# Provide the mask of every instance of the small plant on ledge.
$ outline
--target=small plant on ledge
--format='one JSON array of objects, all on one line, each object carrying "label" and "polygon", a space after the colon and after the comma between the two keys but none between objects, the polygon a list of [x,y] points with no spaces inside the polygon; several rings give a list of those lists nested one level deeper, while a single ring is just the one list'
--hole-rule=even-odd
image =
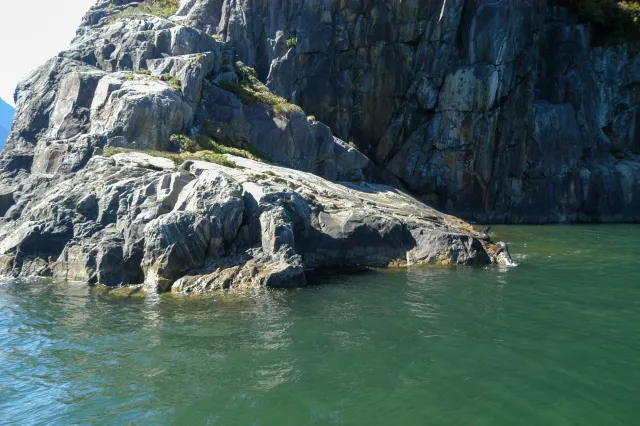
[{"label": "small plant on ledge", "polygon": [[182,82],[176,77],[168,73],[165,73],[160,76],[161,80],[168,83],[170,87],[177,91],[181,91],[182,89]]},{"label": "small plant on ledge", "polygon": [[287,47],[288,48],[295,48],[297,43],[297,37],[295,36],[286,40],[285,44]]}]

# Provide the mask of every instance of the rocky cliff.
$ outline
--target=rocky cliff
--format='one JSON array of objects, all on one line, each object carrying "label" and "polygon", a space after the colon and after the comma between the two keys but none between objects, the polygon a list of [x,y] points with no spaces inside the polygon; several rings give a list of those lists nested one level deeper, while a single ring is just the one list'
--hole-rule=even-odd
[{"label": "rocky cliff", "polygon": [[[6,148],[0,155],[0,271],[17,276],[41,275],[113,286],[143,284],[152,291],[202,292],[233,287],[281,287],[305,285],[305,270],[326,267],[359,267],[434,263],[473,264],[510,263],[508,251],[490,243],[467,224],[435,210],[395,188],[365,181],[377,174],[376,165],[358,149],[335,136],[329,127],[304,113],[300,107],[271,92],[252,69],[237,59],[232,45],[202,31],[164,17],[172,1],[103,1],[90,10],[71,45],[28,77],[16,90],[16,115]],[[204,3],[190,2],[181,7],[213,18]]]},{"label": "rocky cliff", "polygon": [[271,89],[329,125],[336,137],[353,142],[378,166],[377,178],[404,188],[451,213],[471,219],[492,222],[564,222],[637,221],[640,217],[640,136],[637,119],[639,101],[640,55],[633,44],[593,47],[591,29],[565,8],[548,6],[545,1],[485,0],[353,0],[184,0],[176,18],[189,25],[227,40],[245,63],[254,67]]}]

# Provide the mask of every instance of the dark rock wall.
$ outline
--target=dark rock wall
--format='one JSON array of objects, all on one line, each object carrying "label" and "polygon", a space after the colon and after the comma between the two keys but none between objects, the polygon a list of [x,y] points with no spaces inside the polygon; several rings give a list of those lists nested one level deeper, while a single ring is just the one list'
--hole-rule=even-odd
[{"label": "dark rock wall", "polygon": [[[178,14],[187,24],[219,35],[232,44],[242,61],[256,68],[260,77],[274,90],[329,125],[336,136],[355,143],[379,165],[380,179],[405,187],[428,202],[469,219],[497,222],[635,221],[640,218],[640,138],[637,127],[640,74],[640,60],[634,46],[592,47],[590,30],[565,9],[547,6],[543,0],[418,0],[398,1],[368,0],[190,0],[184,2]],[[297,40],[294,48],[286,46],[289,39]]]}]

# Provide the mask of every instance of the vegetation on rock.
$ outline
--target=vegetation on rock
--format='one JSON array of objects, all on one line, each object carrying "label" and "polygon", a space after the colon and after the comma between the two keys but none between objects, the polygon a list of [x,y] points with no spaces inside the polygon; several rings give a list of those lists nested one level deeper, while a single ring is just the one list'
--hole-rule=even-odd
[{"label": "vegetation on rock", "polygon": [[264,156],[255,149],[242,149],[221,144],[217,142],[212,138],[206,135],[201,134],[196,137],[196,142],[200,149],[220,154],[229,154],[258,161],[264,161]]},{"label": "vegetation on rock", "polygon": [[296,47],[297,42],[297,38],[295,36],[288,39],[287,39],[285,43],[288,48],[292,48]]},{"label": "vegetation on rock", "polygon": [[180,147],[180,152],[185,152],[194,153],[201,149],[196,142],[187,136],[175,134],[170,137],[170,141],[176,146]]},{"label": "vegetation on rock", "polygon": [[172,160],[177,166],[188,160],[196,160],[210,162],[223,166],[233,168],[237,167],[233,161],[222,154],[209,151],[199,151],[194,153],[186,152],[178,153],[162,151],[133,149],[116,147],[106,147],[103,152],[103,156],[108,157],[118,154],[136,152],[147,154],[152,156],[166,158]]},{"label": "vegetation on rock", "polygon": [[168,18],[176,13],[180,5],[180,0],[145,0],[134,7],[130,7],[114,15],[114,17],[132,17],[147,14],[157,16],[163,18]]},{"label": "vegetation on rock", "polygon": [[177,91],[181,91],[182,89],[182,82],[176,77],[168,73],[165,73],[160,76],[161,80],[168,83],[170,87]]},{"label": "vegetation on rock", "polygon": [[588,23],[592,25],[594,29],[594,43],[601,45],[619,44],[631,41],[636,42],[640,41],[640,2],[627,0],[550,0],[549,4],[567,7],[576,13],[580,21]]},{"label": "vegetation on rock", "polygon": [[256,148],[251,146],[247,149],[238,148],[220,143],[213,138],[205,134],[200,134],[195,137],[195,140],[185,135],[175,134],[171,136],[170,141],[179,148],[181,153],[186,153],[209,152],[216,154],[227,154],[259,161],[267,161],[265,155],[261,153]]},{"label": "vegetation on rock", "polygon": [[234,93],[246,104],[256,102],[272,105],[276,113],[288,115],[295,112],[303,113],[303,111],[299,106],[289,103],[286,99],[272,93],[270,89],[260,81],[257,77],[256,71],[252,68],[247,66],[239,60],[235,65],[236,71],[240,78],[240,82],[222,82],[221,87]]}]

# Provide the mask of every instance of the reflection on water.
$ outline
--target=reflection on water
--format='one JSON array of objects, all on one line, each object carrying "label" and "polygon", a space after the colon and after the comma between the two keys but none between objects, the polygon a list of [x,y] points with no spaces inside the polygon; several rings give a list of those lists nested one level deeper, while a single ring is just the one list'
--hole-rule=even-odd
[{"label": "reflection on water", "polygon": [[183,298],[170,295],[122,298],[80,284],[11,280],[0,283],[0,423],[27,424],[291,424],[519,424],[588,425],[637,424],[640,419],[637,361],[640,357],[640,266],[636,249],[640,228],[631,226],[607,227],[512,227],[495,229],[509,244],[520,268],[467,268],[427,267],[314,278],[315,286],[303,290],[263,292],[250,295],[218,295]]}]

